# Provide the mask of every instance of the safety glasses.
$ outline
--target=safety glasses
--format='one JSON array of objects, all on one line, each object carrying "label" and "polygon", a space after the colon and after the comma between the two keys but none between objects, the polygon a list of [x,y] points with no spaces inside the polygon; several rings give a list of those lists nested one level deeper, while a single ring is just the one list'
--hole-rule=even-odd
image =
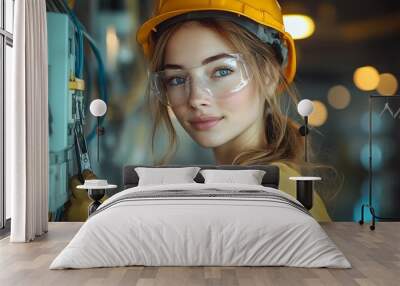
[{"label": "safety glasses", "polygon": [[245,87],[248,83],[250,79],[249,73],[242,55],[237,53],[232,53],[228,54],[222,54],[217,56],[212,60],[200,66],[184,69],[172,67],[165,68],[164,70],[149,73],[150,87],[151,94],[156,96],[164,104],[170,106],[177,106],[185,104],[191,96],[208,96],[216,98],[224,98],[234,95]]}]

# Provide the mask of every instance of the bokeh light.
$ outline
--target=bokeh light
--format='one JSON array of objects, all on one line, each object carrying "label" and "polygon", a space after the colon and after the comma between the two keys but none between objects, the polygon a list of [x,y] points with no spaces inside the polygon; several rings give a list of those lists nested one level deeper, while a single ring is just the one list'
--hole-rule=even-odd
[{"label": "bokeh light", "polygon": [[295,40],[300,39],[308,38],[309,37],[313,34],[315,30],[315,26],[314,22],[309,16],[297,14],[292,14],[288,15],[283,15],[283,18],[285,29]]},{"label": "bokeh light", "polygon": [[109,69],[110,67],[113,71],[116,66],[117,57],[119,52],[120,44],[115,27],[111,26],[107,28],[106,37],[107,58],[107,62]]},{"label": "bokeh light", "polygon": [[[373,134],[381,134],[384,130],[384,126],[381,118],[377,112],[373,112],[371,113],[372,125],[372,130]],[[365,133],[369,133],[369,112],[364,112],[366,113],[363,113],[360,119],[360,122],[361,128]]]},{"label": "bokeh light", "polygon": [[[372,158],[372,170],[377,170],[381,168],[382,167],[383,159],[382,149],[379,145],[375,144],[372,144],[371,148]],[[360,152],[360,160],[363,167],[367,170],[369,169],[369,145],[367,142],[362,148]]]},{"label": "bokeh light", "polygon": [[320,101],[313,101],[314,109],[314,110],[308,118],[309,118],[309,123],[310,125],[318,127],[323,125],[326,121],[328,117],[328,112],[325,104]]},{"label": "bokeh light", "polygon": [[374,67],[370,66],[365,66],[363,67],[357,68],[355,72],[354,73],[353,79],[356,86],[361,90],[366,91],[370,91],[376,89],[379,83],[379,74],[378,72]]},{"label": "bokeh light", "polygon": [[349,104],[351,100],[351,95],[349,91],[345,86],[341,85],[336,85],[329,89],[328,94],[328,101],[330,105],[336,109],[342,109],[346,108]]},{"label": "bokeh light", "polygon": [[379,77],[379,83],[377,87],[377,90],[379,94],[386,96],[391,96],[396,94],[398,87],[398,82],[396,78],[393,74],[387,73],[381,73]]},{"label": "bokeh light", "polygon": [[[384,191],[385,181],[379,176],[374,176],[374,178],[372,181],[372,188],[374,196],[373,196],[375,212],[380,213],[381,204],[382,196],[385,192]],[[353,220],[358,221],[361,217],[361,208],[362,204],[364,204],[368,202],[369,185],[369,181],[368,177],[363,180],[361,187],[361,196],[357,203],[353,206]],[[370,222],[372,218],[371,214],[366,207],[364,214],[364,222]]]}]

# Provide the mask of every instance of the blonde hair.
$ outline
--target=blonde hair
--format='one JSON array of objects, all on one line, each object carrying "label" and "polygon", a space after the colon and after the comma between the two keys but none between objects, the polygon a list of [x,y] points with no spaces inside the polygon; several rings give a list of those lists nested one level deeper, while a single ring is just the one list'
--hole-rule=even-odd
[{"label": "blonde hair", "polygon": [[[255,81],[258,93],[265,98],[264,116],[265,122],[265,137],[267,145],[259,148],[243,151],[234,158],[232,164],[239,165],[268,164],[274,162],[282,162],[297,168],[303,161],[304,139],[298,131],[299,125],[282,111],[282,101],[287,95],[292,103],[297,105],[298,97],[293,87],[290,87],[286,80],[274,51],[271,46],[262,42],[251,33],[230,21],[214,19],[205,21],[197,20],[200,24],[213,30],[220,34],[236,51],[240,51],[245,57],[246,62]],[[149,95],[149,104],[154,120],[153,124],[152,141],[153,153],[156,134],[162,124],[167,129],[169,140],[169,148],[162,158],[156,163],[161,165],[168,162],[176,150],[177,138],[173,125],[169,116],[168,107],[163,104],[159,100],[155,100]],[[150,63],[150,71],[160,70],[163,64],[165,50],[169,39],[173,34],[183,24],[182,22],[166,29],[158,39],[151,42],[153,53]]]}]

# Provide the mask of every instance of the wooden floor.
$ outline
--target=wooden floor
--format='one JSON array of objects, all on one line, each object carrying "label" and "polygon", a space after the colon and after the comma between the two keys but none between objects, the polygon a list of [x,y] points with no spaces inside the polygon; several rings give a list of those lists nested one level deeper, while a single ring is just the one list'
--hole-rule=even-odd
[{"label": "wooden floor", "polygon": [[280,267],[130,267],[77,270],[48,270],[50,263],[74,235],[80,227],[82,223],[50,223],[48,234],[31,243],[11,244],[7,238],[0,241],[0,286],[35,285],[66,285],[70,286],[93,285],[133,285],[142,286],[165,285],[169,286],[190,285],[253,285],[257,286],[266,285],[378,285],[386,286],[400,285],[400,222],[379,222],[375,231],[370,231],[367,225],[361,226],[355,223],[340,222],[323,224],[324,228],[332,239],[344,253],[354,267],[348,270],[338,269],[315,269]]}]

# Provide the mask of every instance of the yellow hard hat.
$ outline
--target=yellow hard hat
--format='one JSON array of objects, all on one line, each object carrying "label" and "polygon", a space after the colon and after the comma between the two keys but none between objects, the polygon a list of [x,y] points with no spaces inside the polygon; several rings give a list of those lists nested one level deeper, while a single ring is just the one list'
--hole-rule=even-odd
[{"label": "yellow hard hat", "polygon": [[146,57],[150,57],[152,53],[150,43],[151,32],[157,32],[157,26],[162,23],[177,16],[193,12],[212,11],[228,12],[238,16],[243,16],[255,22],[264,26],[269,27],[279,32],[287,48],[287,56],[285,70],[285,75],[288,82],[292,82],[296,71],[296,56],[294,42],[291,36],[285,30],[280,6],[276,0],[158,0],[156,4],[153,16],[140,27],[137,33],[137,40],[142,47]]}]

